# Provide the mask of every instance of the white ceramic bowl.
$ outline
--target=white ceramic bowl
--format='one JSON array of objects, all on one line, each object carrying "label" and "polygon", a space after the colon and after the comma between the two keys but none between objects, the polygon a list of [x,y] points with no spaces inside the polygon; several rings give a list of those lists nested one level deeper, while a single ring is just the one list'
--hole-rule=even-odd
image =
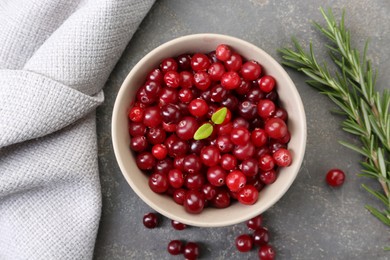
[{"label": "white ceramic bowl", "polygon": [[[205,227],[213,227],[226,226],[245,221],[264,212],[273,205],[284,195],[295,179],[299,171],[304,156],[306,143],[306,120],[303,105],[300,97],[294,84],[284,69],[269,55],[259,48],[245,41],[230,36],[215,34],[196,34],[177,38],[161,45],[149,53],[135,65],[126,78],[120,89],[115,102],[112,119],[112,140],[116,159],[125,178],[137,195],[152,208],[167,217],[189,225]],[[282,105],[289,113],[288,125],[291,136],[291,140],[288,145],[294,159],[290,166],[280,169],[276,182],[266,187],[260,192],[259,199],[255,204],[250,206],[234,203],[230,207],[223,209],[207,208],[201,213],[196,215],[187,213],[182,206],[175,203],[171,197],[154,193],[149,187],[147,177],[137,168],[134,157],[129,148],[130,137],[128,131],[128,121],[127,112],[138,88],[143,84],[148,72],[159,65],[164,58],[176,56],[180,54],[197,52],[206,53],[215,49],[217,45],[223,43],[229,45],[245,58],[259,61],[266,73],[273,76],[276,80],[279,97]]]}]

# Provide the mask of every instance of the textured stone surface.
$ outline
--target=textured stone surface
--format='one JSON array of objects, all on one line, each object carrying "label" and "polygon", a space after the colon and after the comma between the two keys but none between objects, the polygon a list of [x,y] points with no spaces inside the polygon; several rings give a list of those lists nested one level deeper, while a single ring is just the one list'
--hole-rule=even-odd
[{"label": "textured stone surface", "polygon": [[[105,87],[106,102],[98,109],[99,163],[103,197],[103,211],[95,251],[95,259],[171,259],[165,248],[171,239],[193,240],[201,243],[202,259],[257,259],[257,250],[244,254],[236,251],[233,241],[237,235],[248,232],[244,223],[222,228],[201,228],[191,227],[184,231],[172,230],[169,219],[164,219],[160,228],[152,230],[145,229],[142,224],[142,216],[151,210],[130,188],[123,177],[115,160],[110,137],[110,127],[113,104],[120,85],[133,66],[147,53],[159,45],[176,37],[194,33],[210,32],[232,35],[248,41],[258,46],[280,61],[277,48],[290,45],[292,36],[298,37],[306,48],[311,40],[319,58],[325,57],[324,38],[310,25],[311,21],[323,22],[319,7],[332,7],[336,16],[340,17],[341,9],[346,9],[346,25],[351,29],[353,44],[363,49],[365,39],[370,38],[369,57],[378,71],[377,88],[389,88],[390,43],[390,2],[386,0],[312,1],[307,0],[287,1],[254,0],[242,1],[229,0],[225,1],[175,1],[160,0],[153,7],[128,46]],[[328,99],[306,85],[304,76],[292,70],[286,69],[295,83],[302,98],[306,111],[308,127],[308,136],[306,153],[302,168],[295,182],[283,198],[264,214],[265,224],[270,230],[272,245],[277,249],[278,259],[389,259],[390,253],[382,250],[383,246],[390,245],[390,231],[363,208],[366,204],[381,207],[380,203],[361,188],[362,182],[378,189],[376,181],[356,177],[360,169],[359,156],[338,144],[338,140],[354,141],[350,135],[344,133],[339,126],[343,119],[328,112],[334,106]],[[339,167],[347,172],[347,181],[341,189],[330,189],[324,182],[324,174],[332,167]]]}]

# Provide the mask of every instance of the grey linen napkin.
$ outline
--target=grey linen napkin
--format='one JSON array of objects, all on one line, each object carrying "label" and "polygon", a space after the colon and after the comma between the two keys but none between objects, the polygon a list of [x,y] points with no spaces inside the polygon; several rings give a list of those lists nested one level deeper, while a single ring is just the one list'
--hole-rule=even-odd
[{"label": "grey linen napkin", "polygon": [[110,73],[139,24],[152,5],[153,0],[74,0],[70,1],[52,0],[6,0],[0,2],[0,259],[88,259],[92,258],[101,210],[101,198],[97,159],[97,148],[95,122],[95,108],[104,101],[102,88]]}]

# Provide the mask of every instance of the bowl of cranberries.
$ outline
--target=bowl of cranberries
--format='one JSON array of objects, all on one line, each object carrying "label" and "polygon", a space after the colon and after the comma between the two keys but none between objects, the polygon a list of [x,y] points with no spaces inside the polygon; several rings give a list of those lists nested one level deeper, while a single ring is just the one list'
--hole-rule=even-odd
[{"label": "bowl of cranberries", "polygon": [[137,195],[152,208],[169,218],[194,226],[212,227],[232,225],[255,217],[274,205],[286,192],[297,176],[304,156],[306,143],[306,121],[303,105],[298,92],[288,74],[271,56],[251,43],[230,36],[214,34],[195,34],[181,37],[163,44],[150,52],[133,67],[120,88],[114,106],[112,120],[112,140],[116,159],[125,178]]}]

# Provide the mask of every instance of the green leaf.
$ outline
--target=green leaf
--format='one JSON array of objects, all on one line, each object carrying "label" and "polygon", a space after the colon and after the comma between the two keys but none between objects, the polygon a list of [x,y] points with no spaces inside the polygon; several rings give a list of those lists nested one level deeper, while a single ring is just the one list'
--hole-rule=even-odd
[{"label": "green leaf", "polygon": [[213,130],[213,125],[209,123],[204,123],[203,125],[199,127],[195,133],[193,138],[196,140],[206,139],[207,138],[212,134]]},{"label": "green leaf", "polygon": [[225,107],[223,107],[214,112],[211,118],[212,122],[215,124],[222,124],[224,121],[226,117],[227,113],[227,108]]}]

